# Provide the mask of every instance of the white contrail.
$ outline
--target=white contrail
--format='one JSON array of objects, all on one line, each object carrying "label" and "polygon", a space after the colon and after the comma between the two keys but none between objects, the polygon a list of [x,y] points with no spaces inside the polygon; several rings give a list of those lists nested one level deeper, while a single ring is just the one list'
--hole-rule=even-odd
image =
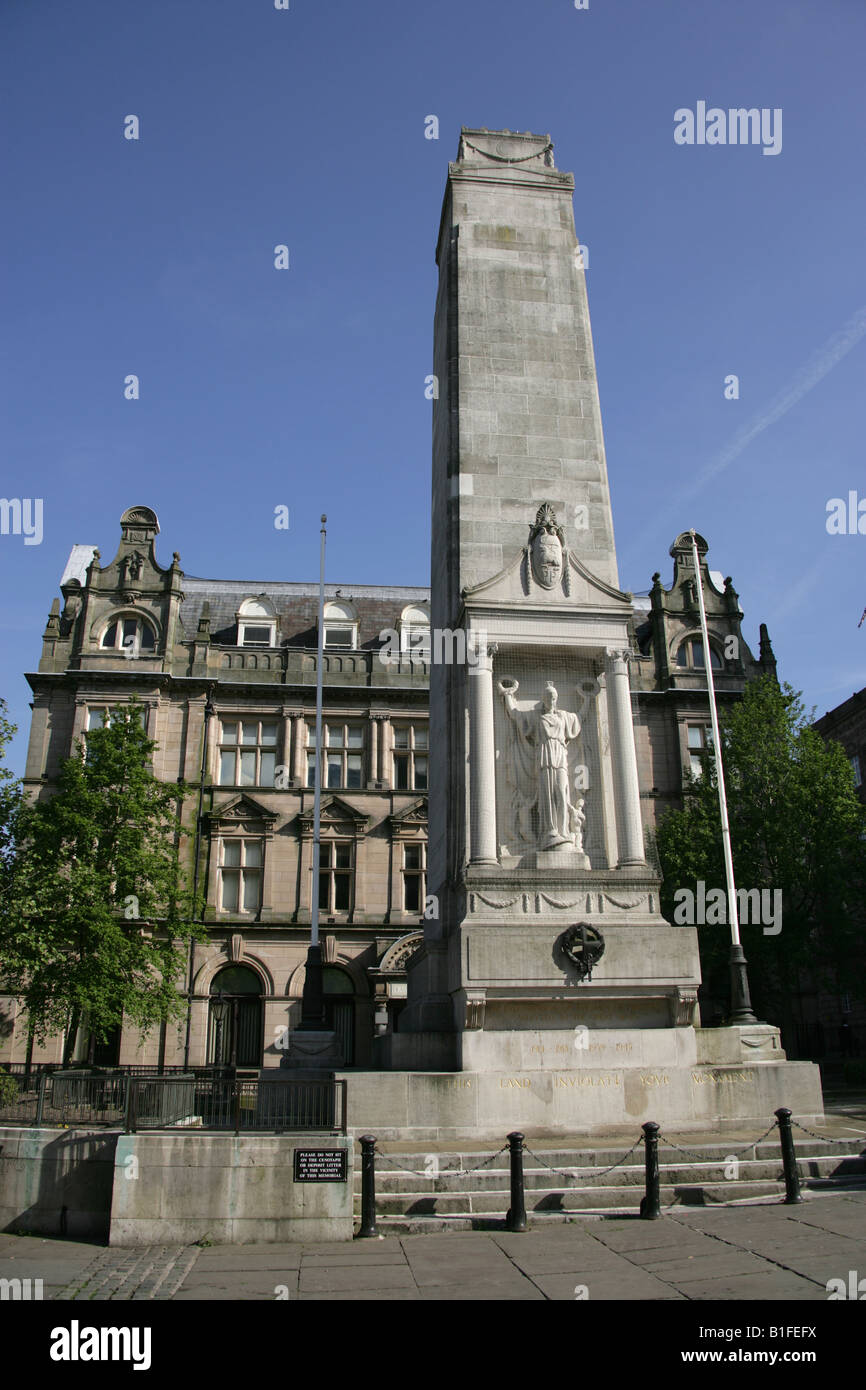
[{"label": "white contrail", "polygon": [[813,355],[788,385],[781,390],[758,416],[741,428],[713,462],[705,467],[691,486],[687,487],[682,495],[691,496],[702,488],[704,484],[732,463],[745,449],[754,438],[783,416],[825,376],[866,334],[866,306],[863,306],[834,334]]}]

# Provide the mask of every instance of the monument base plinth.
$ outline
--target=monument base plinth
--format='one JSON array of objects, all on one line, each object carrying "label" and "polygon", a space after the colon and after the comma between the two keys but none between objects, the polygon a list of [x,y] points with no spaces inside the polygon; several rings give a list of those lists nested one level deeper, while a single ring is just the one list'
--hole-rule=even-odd
[{"label": "monument base plinth", "polygon": [[434,1072],[407,1071],[347,1073],[349,1132],[407,1141],[482,1139],[501,1142],[515,1128],[529,1136],[599,1136],[633,1127],[636,1139],[644,1122],[652,1120],[671,1131],[754,1130],[756,1138],[774,1123],[774,1112],[783,1105],[805,1124],[820,1122],[824,1116],[819,1067],[809,1062],[748,1062],[737,1065],[674,1065],[659,1063],[643,1067],[590,1065],[579,1067],[548,1065],[495,1071]]}]

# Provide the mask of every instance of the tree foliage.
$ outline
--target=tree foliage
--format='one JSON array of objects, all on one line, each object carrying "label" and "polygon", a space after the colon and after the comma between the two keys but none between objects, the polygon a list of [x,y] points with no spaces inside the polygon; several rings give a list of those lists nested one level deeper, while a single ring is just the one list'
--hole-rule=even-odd
[{"label": "tree foliage", "polygon": [[6,717],[8,708],[5,700],[0,699],[0,874],[3,866],[7,866],[14,852],[15,826],[22,793],[20,783],[3,763],[6,747],[17,731],[17,727],[9,722]]},{"label": "tree foliage", "polygon": [[179,816],[181,798],[190,788],[159,781],[152,773],[153,744],[144,731],[140,706],[132,704],[78,743],[74,755],[61,764],[56,791],[42,801],[19,800],[13,818],[14,853],[4,862],[0,922],[0,959],[5,988],[22,997],[36,1039],[66,1027],[72,1037],[81,1019],[102,1040],[123,1021],[146,1030],[183,1012],[184,998],[179,993],[190,937],[201,938],[180,863],[183,829]]},{"label": "tree foliage", "polygon": [[[721,747],[728,802],[736,888],[782,890],[782,915],[779,935],[766,934],[762,924],[743,924],[741,930],[754,1002],[761,1016],[778,1022],[786,1016],[788,998],[804,969],[819,983],[863,990],[866,979],[863,892],[866,881],[866,813],[856,794],[851,766],[841,744],[826,741],[810,726],[798,693],[767,676],[748,683],[742,700],[722,712]],[[664,878],[661,906],[671,920],[677,888],[725,888],[725,880],[717,786],[712,757],[706,754],[701,777],[689,779],[682,809],[668,812],[658,826],[657,845]],[[698,926],[704,984],[712,993],[727,996],[728,925]]]}]

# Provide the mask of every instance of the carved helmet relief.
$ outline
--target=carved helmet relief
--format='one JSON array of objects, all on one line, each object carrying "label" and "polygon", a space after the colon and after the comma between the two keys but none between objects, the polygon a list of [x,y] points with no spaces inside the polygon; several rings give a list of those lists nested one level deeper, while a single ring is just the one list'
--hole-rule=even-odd
[{"label": "carved helmet relief", "polygon": [[555,510],[550,503],[544,503],[537,511],[535,522],[530,528],[529,545],[532,574],[537,584],[548,590],[554,589],[563,577],[565,558],[564,531],[557,523]]}]

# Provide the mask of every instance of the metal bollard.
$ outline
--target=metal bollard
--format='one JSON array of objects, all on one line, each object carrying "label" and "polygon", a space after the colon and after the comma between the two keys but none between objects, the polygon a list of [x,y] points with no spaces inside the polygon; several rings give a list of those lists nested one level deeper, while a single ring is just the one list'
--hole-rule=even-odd
[{"label": "metal bollard", "polygon": [[658,1152],[658,1137],[661,1127],[655,1122],[647,1122],[642,1125],[645,1145],[645,1194],[640,1203],[639,1215],[641,1219],[652,1220],[660,1218],[661,1214],[660,1203],[660,1182]]},{"label": "metal bollard", "polygon": [[519,1132],[512,1132],[507,1136],[510,1149],[510,1183],[511,1205],[506,1215],[506,1229],[513,1233],[521,1233],[527,1231],[527,1224],[525,1204],[523,1160],[523,1151],[524,1135]]},{"label": "metal bollard", "polygon": [[357,1234],[358,1238],[377,1237],[378,1233],[376,1225],[375,1166],[375,1151],[376,1137],[367,1135],[359,1138],[362,1152],[362,1202],[361,1225]]},{"label": "metal bollard", "polygon": [[46,1086],[48,1077],[46,1072],[42,1071],[39,1078],[38,1089],[36,1113],[34,1122],[35,1126],[41,1126],[43,1119]]},{"label": "metal bollard", "polygon": [[780,1136],[780,1142],[786,1190],[784,1204],[795,1204],[803,1201],[800,1187],[791,1122],[792,1113],[790,1109],[783,1107],[775,1110]]}]

